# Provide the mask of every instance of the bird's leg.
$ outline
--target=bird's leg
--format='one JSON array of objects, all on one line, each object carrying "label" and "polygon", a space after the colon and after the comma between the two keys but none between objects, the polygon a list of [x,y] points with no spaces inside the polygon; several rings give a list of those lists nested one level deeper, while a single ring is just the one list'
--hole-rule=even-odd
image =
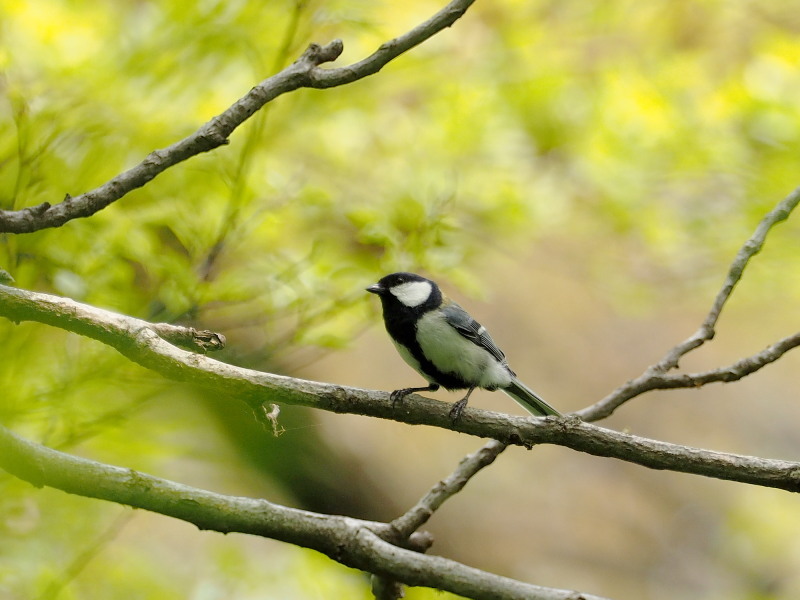
[{"label": "bird's leg", "polygon": [[471,387],[463,398],[455,403],[452,407],[449,413],[450,419],[454,423],[458,420],[463,410],[466,406],[469,398],[475,387]]},{"label": "bird's leg", "polygon": [[424,387],[405,388],[393,391],[390,395],[390,399],[392,403],[392,408],[394,408],[396,403],[401,401],[408,395],[412,393],[424,391],[436,391],[441,387],[437,384],[431,382],[428,386]]}]

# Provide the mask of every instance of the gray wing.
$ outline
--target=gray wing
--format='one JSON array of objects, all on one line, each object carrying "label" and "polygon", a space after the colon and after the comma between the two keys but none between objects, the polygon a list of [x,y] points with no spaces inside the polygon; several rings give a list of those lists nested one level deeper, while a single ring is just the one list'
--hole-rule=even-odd
[{"label": "gray wing", "polygon": [[485,328],[473,318],[462,308],[457,303],[451,303],[441,309],[447,322],[459,333],[464,337],[486,350],[500,362],[506,364],[505,355],[497,346]]}]

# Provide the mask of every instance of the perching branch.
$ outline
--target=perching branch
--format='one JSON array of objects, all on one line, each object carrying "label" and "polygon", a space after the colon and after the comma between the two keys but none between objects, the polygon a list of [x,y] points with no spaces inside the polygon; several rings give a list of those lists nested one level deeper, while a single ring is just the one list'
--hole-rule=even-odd
[{"label": "perching branch", "polygon": [[595,404],[575,413],[586,421],[595,421],[608,417],[624,403],[641,394],[653,390],[700,386],[712,382],[728,382],[737,380],[780,358],[784,353],[800,345],[800,333],[784,338],[759,353],[726,367],[704,373],[684,375],[667,375],[668,371],[677,368],[681,357],[714,338],[716,324],[723,308],[740,279],[747,264],[762,248],[768,234],[774,226],[786,220],[800,202],[800,188],[796,188],[761,220],[755,231],[739,250],[729,269],[722,287],[718,293],[709,312],[696,332],[691,336],[668,351],[659,362],[649,367],[639,376],[627,382]]},{"label": "perching branch", "polygon": [[107,465],[62,453],[22,439],[0,425],[0,467],[38,487],[48,486],[70,493],[145,509],[192,523],[200,529],[244,533],[270,538],[317,550],[345,565],[415,586],[433,587],[478,600],[518,599],[541,600],[604,600],[596,596],[528,584],[475,569],[445,558],[421,554],[386,541],[395,535],[390,525],[345,517],[320,514],[282,506],[263,500],[217,494],[155,477],[135,471]]},{"label": "perching branch", "polygon": [[74,197],[67,194],[63,201],[53,205],[48,202],[14,211],[0,210],[0,233],[28,233],[51,227],[58,227],[73,219],[91,216],[132,191],[143,186],[167,169],[196,155],[213,150],[229,142],[229,136],[243,123],[266,104],[283,94],[302,88],[324,89],[348,84],[376,73],[392,60],[451,25],[466,12],[475,0],[452,0],[448,5],[429,19],[405,34],[381,45],[372,55],[352,65],[328,70],[321,69],[319,65],[336,60],[344,50],[342,40],[335,40],[324,46],[311,44],[299,59],[285,69],[261,82],[224,112],[213,118],[188,137],[165,148],[153,151],[140,163],[97,188]]},{"label": "perching branch", "polygon": [[129,359],[170,379],[198,384],[227,398],[244,402],[257,411],[266,402],[309,406],[324,410],[390,419],[410,424],[424,424],[527,447],[543,443],[559,445],[598,456],[612,457],[656,469],[664,469],[800,492],[800,463],[723,453],[662,442],[600,428],[581,421],[577,417],[557,419],[525,418],[474,409],[468,409],[454,426],[448,417],[450,404],[414,395],[408,397],[394,409],[387,393],[298,379],[229,365],[206,356],[181,350],[161,338],[146,322],[56,296],[20,290],[0,285],[0,315],[16,322],[26,320],[45,323],[95,339],[115,348]]}]

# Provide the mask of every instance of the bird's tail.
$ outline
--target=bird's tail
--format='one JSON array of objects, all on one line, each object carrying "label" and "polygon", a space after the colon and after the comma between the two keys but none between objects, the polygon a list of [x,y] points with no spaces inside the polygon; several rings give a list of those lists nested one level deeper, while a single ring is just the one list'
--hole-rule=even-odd
[{"label": "bird's tail", "polygon": [[557,416],[561,416],[561,414],[542,399],[522,382],[514,377],[509,385],[501,389],[510,396],[528,411],[537,416],[546,416],[550,415]]}]

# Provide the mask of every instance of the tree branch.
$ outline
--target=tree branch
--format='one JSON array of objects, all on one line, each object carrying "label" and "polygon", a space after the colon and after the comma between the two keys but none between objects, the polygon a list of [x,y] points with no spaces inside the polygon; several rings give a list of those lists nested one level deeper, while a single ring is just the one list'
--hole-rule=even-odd
[{"label": "tree branch", "polygon": [[722,310],[749,262],[762,248],[771,229],[788,218],[800,201],[800,186],[779,203],[762,219],[749,239],[742,245],[730,266],[722,287],[716,297],[709,312],[695,333],[668,351],[660,361],[650,366],[638,377],[627,382],[598,402],[575,413],[587,421],[595,421],[608,417],[624,403],[641,394],[651,390],[698,386],[714,381],[735,381],[776,360],[784,353],[798,345],[798,334],[783,339],[763,351],[730,366],[703,374],[676,376],[665,376],[667,372],[678,367],[681,357],[714,338],[716,325]]},{"label": "tree branch", "polygon": [[95,189],[75,197],[67,194],[62,202],[52,205],[48,202],[14,211],[0,210],[0,233],[28,233],[51,227],[58,227],[73,219],[91,216],[132,191],[144,185],[170,167],[201,153],[209,151],[227,143],[232,132],[266,104],[283,94],[302,88],[328,88],[350,83],[376,73],[387,63],[451,25],[466,12],[475,0],[452,0],[448,5],[428,20],[402,36],[383,44],[370,56],[349,66],[328,70],[321,69],[319,65],[336,60],[343,51],[342,40],[335,40],[324,46],[312,43],[301,57],[291,65],[260,83],[224,112],[213,118],[188,137],[165,148],[153,151],[140,163]]},{"label": "tree branch", "polygon": [[390,525],[345,517],[325,515],[281,506],[264,500],[222,495],[180,484],[128,469],[111,466],[62,453],[21,438],[0,425],[0,467],[38,487],[48,486],[70,493],[145,509],[189,522],[204,530],[245,533],[274,539],[316,550],[345,565],[415,586],[432,587],[479,600],[521,599],[538,600],[603,600],[597,596],[531,585],[475,569],[445,558],[423,555],[385,541],[394,535]]},{"label": "tree branch", "polygon": [[401,539],[406,539],[426,523],[437,509],[448,499],[462,490],[470,479],[481,470],[492,463],[508,446],[496,440],[491,440],[477,451],[465,457],[453,473],[433,486],[418,503],[403,515],[392,521],[390,525]]},{"label": "tree branch", "polygon": [[264,403],[280,403],[309,406],[324,410],[390,419],[410,424],[424,424],[527,447],[543,443],[559,445],[598,456],[612,457],[656,469],[664,469],[800,492],[800,463],[716,452],[652,440],[597,427],[573,417],[557,419],[525,418],[468,408],[454,425],[449,418],[449,404],[414,395],[407,397],[401,405],[393,407],[388,393],[304,380],[237,367],[177,348],[158,336],[146,322],[56,296],[20,290],[0,285],[0,315],[16,322],[30,320],[48,324],[98,340],[113,347],[131,360],[170,379],[197,384],[228,398],[243,401],[258,412]]},{"label": "tree branch", "polygon": [[[411,545],[420,552],[425,552],[433,543],[433,537],[416,531],[428,521],[435,511],[448,499],[462,490],[470,479],[485,467],[493,463],[497,456],[506,449],[507,445],[492,439],[480,449],[462,459],[455,471],[432,487],[409,511],[389,524],[395,536],[392,541],[404,545],[416,535]],[[373,594],[377,600],[395,600],[403,597],[402,585],[397,582],[379,577],[373,577]]]},{"label": "tree branch", "polygon": [[730,365],[699,373],[679,374],[663,373],[653,367],[647,369],[642,375],[625,383],[599,402],[574,413],[585,421],[592,422],[608,417],[620,406],[629,400],[649,391],[685,388],[697,388],[709,383],[737,381],[757,371],[780,358],[788,351],[800,346],[800,332],[777,341],[757,354],[741,359]]},{"label": "tree branch", "polygon": [[451,26],[461,17],[475,0],[468,0],[464,1],[454,0],[429,19],[414,28],[405,34],[381,45],[373,54],[358,62],[348,66],[325,70],[317,69],[311,75],[312,82],[310,87],[319,88],[327,88],[347,84],[378,72],[392,60],[425,41],[440,31]]}]

